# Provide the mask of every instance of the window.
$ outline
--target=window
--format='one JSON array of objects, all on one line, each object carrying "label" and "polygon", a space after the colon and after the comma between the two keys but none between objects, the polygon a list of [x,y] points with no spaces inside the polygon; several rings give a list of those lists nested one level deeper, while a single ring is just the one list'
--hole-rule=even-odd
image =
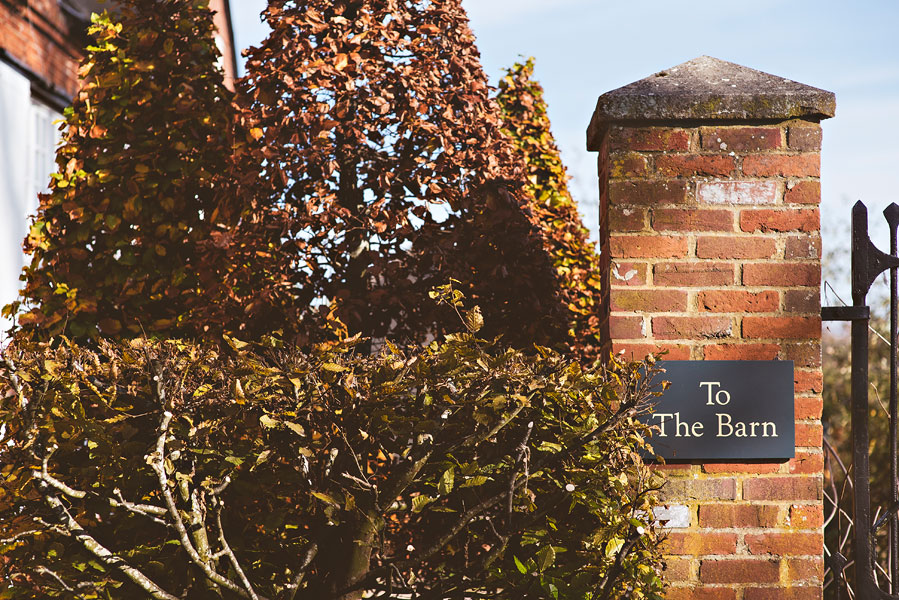
[{"label": "window", "polygon": [[29,173],[31,184],[29,196],[34,202],[34,210],[36,208],[38,194],[47,192],[51,173],[57,171],[55,160],[56,148],[60,139],[58,127],[54,122],[62,118],[60,114],[42,102],[31,98],[31,141]]},{"label": "window", "polygon": [[[51,173],[55,171],[55,153],[60,134],[53,122],[61,118],[60,113],[41,101],[33,97],[31,81],[21,71],[6,63],[0,61],[0,174],[0,279],[0,307],[15,300],[20,286],[19,276],[26,258],[22,250],[22,244],[30,224],[30,218],[38,208],[38,193],[47,191]],[[11,323],[0,319],[0,343]]]}]

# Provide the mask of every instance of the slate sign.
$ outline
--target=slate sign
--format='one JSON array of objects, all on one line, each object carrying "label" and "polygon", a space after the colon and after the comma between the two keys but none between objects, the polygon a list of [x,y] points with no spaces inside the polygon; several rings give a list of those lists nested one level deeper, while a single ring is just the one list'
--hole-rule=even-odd
[{"label": "slate sign", "polygon": [[656,375],[654,382],[670,381],[671,385],[659,399],[654,411],[642,419],[657,428],[651,440],[655,453],[669,461],[701,459],[708,460],[734,460],[789,459],[795,455],[794,422],[794,367],[792,361],[659,361],[658,365],[666,371]]}]

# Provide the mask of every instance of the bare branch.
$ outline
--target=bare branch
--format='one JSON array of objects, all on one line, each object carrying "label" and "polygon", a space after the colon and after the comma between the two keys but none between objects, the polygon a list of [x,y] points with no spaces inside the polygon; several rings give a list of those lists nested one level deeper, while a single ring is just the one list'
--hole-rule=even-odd
[{"label": "bare branch", "polygon": [[20,532],[16,534],[9,538],[0,539],[0,544],[5,545],[9,545],[14,543],[26,537],[33,535],[39,535],[46,532],[44,530],[38,529],[34,529]]},{"label": "bare branch", "polygon": [[495,436],[505,427],[514,420],[526,405],[524,403],[520,403],[518,407],[509,414],[506,418],[502,420],[489,431],[485,434],[481,436],[474,436],[463,442],[462,446],[475,446]]},{"label": "bare branch", "polygon": [[55,445],[49,452],[42,457],[42,467],[40,471],[33,471],[32,475],[46,484],[69,497],[77,499],[84,499],[88,497],[95,498],[106,503],[113,508],[122,508],[134,513],[140,514],[149,517],[158,523],[167,525],[165,522],[155,517],[167,515],[166,509],[152,505],[131,503],[123,499],[119,490],[115,488],[114,492],[119,496],[120,500],[104,497],[94,492],[87,492],[75,489],[49,474],[48,463],[50,458],[57,448]]},{"label": "bare branch", "polygon": [[3,360],[8,369],[9,375],[9,379],[12,384],[15,391],[16,391],[21,409],[25,409],[29,401],[25,397],[17,374],[16,373],[16,367],[12,360],[5,354]]},{"label": "bare branch", "polygon": [[143,589],[155,600],[180,600],[175,596],[169,594],[142,572],[128,564],[125,560],[117,556],[91,536],[74,518],[55,494],[44,493],[44,500],[57,514],[67,535],[76,539],[89,552],[95,556],[107,566],[120,572],[134,583]]},{"label": "bare branch", "polygon": [[298,572],[292,583],[286,587],[293,590],[287,600],[295,600],[297,594],[300,586],[306,574],[306,570],[317,554],[318,550],[318,545],[313,541],[308,544],[301,563],[298,567]]},{"label": "bare branch", "polygon": [[[193,545],[188,532],[170,490],[167,476],[165,472],[165,444],[173,414],[167,410],[163,412],[163,419],[160,426],[160,432],[155,451],[146,458],[151,467],[156,472],[162,494],[168,508],[169,515],[179,536],[180,542],[194,564],[199,567],[210,581],[230,590],[246,598],[251,598],[243,588],[228,578],[221,575],[211,568],[209,564],[202,560]],[[159,399],[164,403],[164,396]]]},{"label": "bare branch", "polygon": [[[528,449],[528,441],[533,431],[534,423],[532,421],[528,423],[524,437],[518,447],[518,453],[514,463],[510,479],[508,494],[506,527],[508,531],[511,531],[511,524],[513,513],[514,494],[516,489],[516,483],[518,479],[519,467],[525,459]],[[525,482],[528,478],[527,467],[525,463]]]},{"label": "bare branch", "polygon": [[83,599],[86,598],[74,588],[65,583],[64,581],[57,573],[42,565],[38,565],[34,570],[35,574],[48,576],[52,578],[67,591],[75,595],[79,598]]},{"label": "bare branch", "polygon": [[236,556],[228,543],[221,520],[221,511],[223,504],[220,499],[214,496],[216,518],[216,522],[219,533],[219,541],[223,550],[230,560],[233,567],[238,574],[247,592],[252,600],[260,600],[251,584],[247,578]]}]

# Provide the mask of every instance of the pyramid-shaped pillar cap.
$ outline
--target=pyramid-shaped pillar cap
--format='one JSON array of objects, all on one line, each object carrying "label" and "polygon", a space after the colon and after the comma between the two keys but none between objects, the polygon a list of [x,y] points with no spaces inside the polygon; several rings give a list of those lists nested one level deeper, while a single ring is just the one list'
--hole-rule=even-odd
[{"label": "pyramid-shaped pillar cap", "polygon": [[606,93],[599,97],[588,131],[588,150],[598,150],[603,130],[611,123],[667,122],[688,121],[769,121],[799,118],[816,121],[832,117],[835,113],[835,95],[831,92],[708,56],[702,56]]}]

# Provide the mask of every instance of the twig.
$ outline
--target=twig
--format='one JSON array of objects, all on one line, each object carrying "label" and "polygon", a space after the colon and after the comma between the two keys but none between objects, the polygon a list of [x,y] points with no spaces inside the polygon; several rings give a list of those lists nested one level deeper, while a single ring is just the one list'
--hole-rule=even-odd
[{"label": "twig", "polygon": [[[193,545],[170,490],[164,464],[165,456],[165,442],[173,414],[167,410],[163,414],[163,419],[160,426],[160,432],[155,451],[147,457],[149,465],[156,472],[162,494],[168,508],[168,511],[183,547],[194,564],[199,567],[210,581],[228,589],[246,598],[250,597],[243,588],[231,580],[221,575],[211,568],[199,555]],[[164,405],[164,396],[159,399]]]},{"label": "twig", "polygon": [[221,500],[214,496],[216,518],[216,522],[219,533],[219,541],[223,550],[230,560],[234,569],[238,574],[247,592],[252,600],[260,600],[245,574],[236,556],[228,543],[221,520],[221,511],[223,504]]},{"label": "twig", "polygon": [[288,587],[292,589],[291,593],[288,600],[295,600],[297,594],[300,586],[306,574],[306,570],[317,554],[318,550],[318,545],[313,541],[308,544],[301,563],[298,567],[298,572],[292,583]]},{"label": "twig", "polygon": [[602,593],[600,600],[608,600],[612,591],[612,584],[616,581],[621,570],[621,564],[624,558],[638,541],[640,536],[636,535],[631,537],[619,550],[616,555],[615,560],[612,566],[607,572],[601,583],[597,586]]},{"label": "twig", "polygon": [[74,588],[65,583],[64,581],[57,573],[42,565],[38,565],[35,569],[36,574],[49,576],[54,579],[67,591],[75,595],[83,600],[85,597]]},{"label": "twig", "polygon": [[28,401],[25,397],[17,374],[16,373],[16,366],[8,356],[4,355],[4,363],[9,370],[9,379],[13,386],[13,387],[17,394],[20,406],[23,410],[27,407]]},{"label": "twig", "polygon": [[[534,424],[531,420],[527,425],[526,431],[524,437],[518,447],[518,454],[515,460],[510,478],[508,494],[506,527],[507,531],[511,531],[511,526],[513,511],[514,495],[516,488],[516,484],[518,477],[518,469],[528,451],[527,443],[533,431]],[[528,477],[527,471],[524,476],[525,482]],[[528,467],[525,463],[525,471]]]},{"label": "twig", "polygon": [[74,538],[81,543],[84,548],[109,567],[118,570],[129,579],[144,590],[155,600],[181,600],[165,591],[143,573],[130,565],[123,559],[115,555],[89,534],[73,517],[56,495],[44,493],[44,500],[58,516],[67,535]]},{"label": "twig", "polygon": [[[75,489],[49,474],[48,463],[51,456],[58,448],[55,444],[42,458],[42,466],[40,471],[34,471],[32,475],[67,496],[77,499],[83,499],[89,497],[103,501],[113,508],[123,508],[132,512],[149,517],[159,524],[168,525],[164,521],[155,517],[167,515],[165,508],[152,505],[131,503],[121,499],[120,501],[102,496],[94,492],[87,492]],[[120,492],[117,488],[114,492],[121,498]]]},{"label": "twig", "polygon": [[14,543],[18,541],[23,538],[27,537],[31,535],[38,535],[43,533],[46,531],[39,529],[34,529],[20,532],[16,534],[9,538],[0,539],[0,544],[5,545],[9,545]]}]

